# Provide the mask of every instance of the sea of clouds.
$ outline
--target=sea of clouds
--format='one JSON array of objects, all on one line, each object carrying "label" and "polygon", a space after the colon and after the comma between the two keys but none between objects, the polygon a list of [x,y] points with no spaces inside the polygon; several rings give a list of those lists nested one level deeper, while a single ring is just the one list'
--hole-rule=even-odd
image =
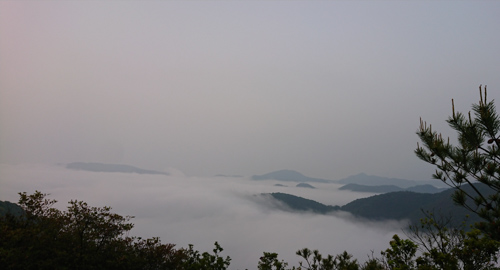
[{"label": "sea of clouds", "polygon": [[[50,198],[58,200],[56,208],[65,209],[69,200],[82,200],[93,206],[111,206],[113,212],[123,215],[135,216],[132,222],[136,225],[130,234],[143,237],[160,237],[163,243],[173,243],[180,247],[187,247],[192,243],[197,251],[211,251],[216,240],[224,249],[222,255],[233,258],[229,269],[255,269],[263,252],[278,252],[279,258],[297,266],[300,258],[294,254],[300,248],[318,249],[321,253],[335,255],[346,250],[361,261],[365,261],[373,252],[376,257],[387,247],[392,235],[401,233],[406,223],[397,221],[377,222],[357,219],[346,213],[323,215],[283,211],[273,199],[259,195],[263,193],[280,192],[296,195],[330,205],[343,205],[355,199],[374,195],[369,193],[359,193],[337,190],[341,185],[335,184],[312,183],[317,189],[298,188],[294,182],[254,181],[247,177],[189,177],[174,169],[169,169],[170,175],[148,175],[142,174],[94,172],[70,170],[61,165],[20,164],[16,165],[0,164],[0,200],[18,202],[18,192],[32,193],[36,190],[50,194]],[[279,182],[287,187],[275,186]]]}]

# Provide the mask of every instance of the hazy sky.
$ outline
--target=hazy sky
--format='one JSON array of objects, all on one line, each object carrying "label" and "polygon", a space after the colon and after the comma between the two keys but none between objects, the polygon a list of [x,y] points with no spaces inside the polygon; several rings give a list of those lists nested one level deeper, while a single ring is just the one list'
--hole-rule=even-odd
[{"label": "hazy sky", "polygon": [[418,138],[415,134],[421,116],[448,135],[453,135],[443,122],[451,112],[451,98],[455,99],[457,109],[466,111],[478,98],[478,85],[488,84],[490,98],[498,97],[500,89],[500,2],[486,1],[182,1],[0,1],[0,163],[48,163],[82,161],[131,164],[149,169],[176,168],[191,176],[208,176],[218,174],[261,174],[280,169],[293,169],[312,177],[338,179],[361,172],[383,176],[413,179],[429,179],[433,169],[417,159],[413,153]]}]

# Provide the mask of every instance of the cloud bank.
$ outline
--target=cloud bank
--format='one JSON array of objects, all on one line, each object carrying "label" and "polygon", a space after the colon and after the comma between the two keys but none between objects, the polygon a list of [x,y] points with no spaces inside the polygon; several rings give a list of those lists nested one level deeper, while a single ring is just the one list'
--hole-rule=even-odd
[{"label": "cloud bank", "polygon": [[146,175],[119,173],[104,173],[68,170],[61,166],[31,165],[9,165],[1,164],[0,169],[0,177],[1,181],[0,200],[18,201],[17,192],[25,191],[31,193],[37,190],[50,194],[51,198],[58,200],[56,207],[65,209],[67,201],[74,199],[86,201],[93,206],[111,206],[116,214],[136,216],[133,220],[135,227],[131,233],[136,236],[147,237],[159,236],[164,243],[175,243],[179,247],[186,247],[192,243],[199,251],[211,251],[216,240],[225,248],[223,255],[232,257],[231,269],[255,269],[262,252],[277,252],[281,258],[293,265],[298,264],[299,258],[294,254],[297,250],[306,247],[319,250],[323,253],[336,254],[346,250],[363,262],[373,250],[377,256],[380,250],[387,248],[389,240],[394,233],[401,233],[401,229],[404,225],[400,222],[371,222],[359,220],[346,214],[326,215],[317,215],[309,213],[292,213],[279,210],[266,197],[254,195],[270,192],[284,192],[316,200],[326,204],[342,205],[357,198],[368,196],[371,194],[339,191],[337,184],[314,184],[318,189],[303,189],[292,186],[286,187],[276,187],[274,181],[253,181],[246,177],[187,177],[178,172],[172,175]]}]

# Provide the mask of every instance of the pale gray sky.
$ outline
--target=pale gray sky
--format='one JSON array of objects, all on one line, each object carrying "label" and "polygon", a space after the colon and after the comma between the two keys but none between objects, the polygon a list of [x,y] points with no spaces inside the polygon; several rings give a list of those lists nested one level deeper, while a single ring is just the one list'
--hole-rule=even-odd
[{"label": "pale gray sky", "polygon": [[500,2],[483,1],[198,1],[0,1],[0,163],[48,163],[82,161],[130,164],[150,169],[176,168],[190,175],[240,174],[244,175],[261,174],[280,169],[293,169],[312,177],[338,179],[362,172],[375,175],[413,179],[429,179],[433,169],[417,159],[413,153],[417,140],[415,133],[421,116],[448,135],[453,135],[443,122],[451,112],[450,99],[455,98],[457,110],[469,110],[471,103],[478,100],[478,84],[487,84],[491,98],[499,97]]}]

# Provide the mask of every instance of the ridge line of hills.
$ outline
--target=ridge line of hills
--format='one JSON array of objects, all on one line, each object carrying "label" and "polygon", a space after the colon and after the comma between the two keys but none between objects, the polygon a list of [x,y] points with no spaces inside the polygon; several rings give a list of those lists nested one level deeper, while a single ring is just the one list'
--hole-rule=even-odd
[{"label": "ridge line of hills", "polygon": [[408,191],[420,193],[438,193],[443,191],[448,188],[438,188],[430,184],[418,185],[406,188],[402,188],[398,186],[394,185],[382,185],[372,186],[362,185],[350,183],[339,188],[339,190],[346,190],[358,192],[382,193],[402,191]]},{"label": "ridge line of hills", "polygon": [[253,180],[275,180],[289,182],[299,182],[306,183],[310,182],[323,183],[352,184],[367,186],[396,186],[403,189],[411,188],[415,186],[427,185],[431,185],[437,188],[443,188],[448,186],[436,180],[412,180],[393,178],[382,177],[361,173],[338,180],[332,180],[308,177],[294,170],[281,170],[261,175],[254,175],[250,178]]},{"label": "ridge line of hills", "polygon": [[[439,189],[447,186],[435,180],[419,181],[384,177],[369,175],[362,173],[338,180],[332,180],[308,177],[299,172],[292,170],[279,170],[273,172],[261,175],[252,175],[251,180],[275,180],[287,182],[310,183],[330,183],[345,184],[339,189],[353,191],[364,192],[381,193],[405,190],[428,193],[435,193],[443,190]],[[139,168],[134,166],[119,164],[110,164],[94,162],[73,162],[65,165],[66,169],[96,172],[128,173],[147,174],[152,174],[169,175],[169,173],[160,171],[150,170]],[[232,177],[242,177],[240,175]],[[226,176],[224,175],[216,175],[219,176]]]},{"label": "ridge line of hills", "polygon": [[[280,209],[298,212],[312,212],[318,214],[327,214],[337,211],[345,211],[357,217],[380,221],[387,220],[409,220],[409,223],[414,225],[419,224],[421,218],[425,217],[425,212],[430,212],[434,213],[436,217],[450,217],[450,226],[458,226],[463,222],[465,217],[470,216],[466,223],[470,225],[481,220],[478,215],[452,203],[451,196],[455,190],[449,189],[438,193],[433,194],[402,191],[392,192],[355,200],[342,206],[335,206],[327,205],[308,199],[297,196],[284,193],[263,193],[264,196],[270,196],[274,199],[283,203],[290,209]],[[486,195],[492,194],[494,192],[483,184],[473,184],[479,191]],[[474,192],[470,186],[464,186],[464,191],[469,192]]]}]

